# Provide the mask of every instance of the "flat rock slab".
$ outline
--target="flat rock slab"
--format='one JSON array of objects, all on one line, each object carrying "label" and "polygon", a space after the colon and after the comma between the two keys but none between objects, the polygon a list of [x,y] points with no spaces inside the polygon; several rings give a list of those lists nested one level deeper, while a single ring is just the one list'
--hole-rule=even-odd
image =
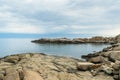
[{"label": "flat rock slab", "polygon": [[[32,54],[28,53],[29,54],[24,54],[14,55],[17,56],[22,60],[20,60],[16,63],[12,64],[14,63],[9,62],[11,65],[8,67],[3,68],[3,66],[7,66],[2,64],[0,66],[1,71],[4,70],[5,72],[5,74],[1,73],[2,75],[2,76],[1,80],[114,80],[113,77],[105,74],[101,74],[101,73],[96,76],[93,76],[89,70],[83,71],[78,70],[77,67],[81,66],[82,66],[83,70],[86,69],[91,68],[91,69],[99,67],[101,65],[97,65],[89,62],[82,62],[81,60],[73,58],[68,57],[56,56],[41,54],[36,53]],[[6,58],[3,58],[5,59],[0,61],[3,63],[7,63],[5,62],[4,61]],[[78,64],[80,65],[78,65],[76,67],[77,62]],[[7,58],[8,59],[8,56]]]},{"label": "flat rock slab", "polygon": [[79,62],[77,65],[77,69],[80,70],[85,71],[90,69],[94,64],[93,63],[85,62]]},{"label": "flat rock slab", "polygon": [[28,70],[29,69],[25,69],[23,70],[24,76],[24,80],[44,80],[40,75],[40,74],[34,71]]},{"label": "flat rock slab", "polygon": [[100,67],[102,65],[100,64],[96,64],[88,62],[79,62],[77,65],[77,69],[83,71],[95,69]]}]

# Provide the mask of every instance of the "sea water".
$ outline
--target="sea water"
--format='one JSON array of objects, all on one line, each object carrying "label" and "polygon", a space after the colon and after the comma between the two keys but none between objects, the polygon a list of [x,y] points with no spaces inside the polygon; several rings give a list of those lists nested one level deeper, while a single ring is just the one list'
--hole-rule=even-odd
[{"label": "sea water", "polygon": [[88,43],[82,44],[84,43],[80,44],[50,44],[46,43],[48,44],[42,44],[34,43],[30,42],[35,39],[30,38],[26,39],[27,38],[10,38],[12,39],[8,38],[9,39],[5,38],[1,38],[0,41],[0,57],[3,57],[9,55],[16,54],[31,53],[43,53],[51,55],[54,55],[65,56],[78,58],[82,57],[80,56],[83,55],[91,53],[100,51],[104,48],[110,46],[110,44],[98,44]]}]

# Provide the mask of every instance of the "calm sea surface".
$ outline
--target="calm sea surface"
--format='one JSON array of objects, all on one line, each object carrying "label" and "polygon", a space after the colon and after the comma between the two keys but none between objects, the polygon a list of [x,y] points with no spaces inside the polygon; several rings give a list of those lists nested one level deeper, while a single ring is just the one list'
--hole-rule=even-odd
[{"label": "calm sea surface", "polygon": [[73,57],[80,58],[80,56],[84,54],[93,53],[93,51],[99,51],[108,46],[111,46],[108,44],[41,44],[31,43],[31,40],[35,40],[33,39],[0,39],[0,57],[2,57],[8,55],[22,53],[29,53],[27,52],[37,53],[35,52],[39,53],[39,52],[48,54],[53,55],[68,56]]}]

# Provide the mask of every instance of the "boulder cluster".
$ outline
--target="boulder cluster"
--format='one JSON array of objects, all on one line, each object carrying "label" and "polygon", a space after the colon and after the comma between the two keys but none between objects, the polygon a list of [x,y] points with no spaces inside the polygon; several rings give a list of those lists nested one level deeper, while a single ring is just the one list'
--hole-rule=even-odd
[{"label": "boulder cluster", "polygon": [[60,44],[58,43],[68,44],[72,44],[85,43],[114,43],[115,39],[114,41],[114,37],[109,37],[95,36],[97,37],[87,38],[73,38],[75,39],[61,38],[52,39],[46,38],[42,38],[38,40],[34,40],[31,42],[38,43],[55,43]]},{"label": "boulder cluster", "polygon": [[[84,64],[84,70],[86,70],[86,66],[84,62],[78,59],[67,57],[58,56],[48,55],[41,53],[29,53],[25,54],[20,54],[8,56],[5,57],[0,59],[0,80],[89,80],[87,79],[94,80],[115,80],[112,77],[105,74],[94,76],[92,75],[90,71],[80,71],[77,67],[80,62]],[[88,67],[92,65],[91,62]],[[101,65],[93,65],[95,66],[99,66]],[[88,66],[88,63],[87,64]]]},{"label": "boulder cluster", "polygon": [[103,72],[108,75],[111,76],[116,80],[120,80],[120,42],[119,44],[120,40],[120,35],[116,37],[116,42],[118,43],[111,45],[111,46],[104,49],[102,50],[104,51],[97,52],[93,54],[83,55],[82,58],[84,58],[87,62],[86,64],[78,63],[78,66],[77,66],[79,70],[89,71],[91,72],[93,76],[95,76],[102,72]]}]

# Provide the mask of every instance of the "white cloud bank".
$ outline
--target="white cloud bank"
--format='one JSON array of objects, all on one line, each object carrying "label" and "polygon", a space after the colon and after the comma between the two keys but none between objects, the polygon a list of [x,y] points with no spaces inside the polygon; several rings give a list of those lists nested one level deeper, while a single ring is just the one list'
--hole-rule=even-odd
[{"label": "white cloud bank", "polygon": [[71,34],[94,34],[101,35],[106,36],[104,35],[113,36],[119,34],[120,30],[120,15],[119,17],[120,11],[120,1],[118,0],[91,0],[93,1],[89,0],[19,0],[21,1],[13,0],[0,0],[0,33],[16,33],[41,34],[50,34],[50,33],[54,34],[58,33]]}]

